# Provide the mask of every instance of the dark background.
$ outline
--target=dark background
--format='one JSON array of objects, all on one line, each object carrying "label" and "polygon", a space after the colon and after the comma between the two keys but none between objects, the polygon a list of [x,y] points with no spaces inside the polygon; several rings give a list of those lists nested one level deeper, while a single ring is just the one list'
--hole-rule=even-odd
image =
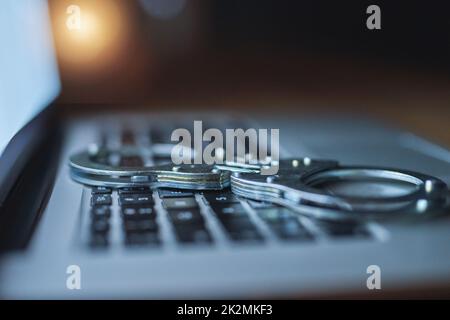
[{"label": "dark background", "polygon": [[[212,31],[211,43],[218,48],[232,48],[237,45],[246,47],[250,45],[271,50],[289,50],[314,52],[332,54],[341,53],[378,60],[383,59],[395,63],[416,63],[439,68],[449,66],[450,40],[450,5],[448,1],[368,1],[360,0],[332,1],[316,0],[288,1],[252,0],[247,1],[231,0],[213,1],[210,20]],[[372,4],[380,6],[382,13],[382,30],[372,31],[365,28],[366,8]]]},{"label": "dark background", "polygon": [[[405,1],[309,0],[285,1],[251,0],[187,0],[179,13],[169,18],[161,18],[157,13],[145,10],[142,1],[134,0],[50,0],[56,46],[59,58],[63,89],[60,103],[68,105],[71,112],[116,109],[125,111],[139,107],[146,110],[163,109],[182,110],[188,108],[218,109],[299,112],[354,112],[380,115],[413,125],[420,131],[438,140],[450,143],[450,138],[444,128],[450,117],[450,1]],[[89,60],[78,59],[102,39],[96,38],[82,46],[72,43],[65,26],[66,8],[69,4],[79,4],[82,10],[96,14],[110,32],[110,42],[98,46],[96,54]],[[366,9],[372,3],[381,7],[382,30],[368,30],[366,26]],[[175,5],[182,0],[145,0],[154,6],[160,4]],[[116,10],[116,15],[108,14],[111,8]]]}]

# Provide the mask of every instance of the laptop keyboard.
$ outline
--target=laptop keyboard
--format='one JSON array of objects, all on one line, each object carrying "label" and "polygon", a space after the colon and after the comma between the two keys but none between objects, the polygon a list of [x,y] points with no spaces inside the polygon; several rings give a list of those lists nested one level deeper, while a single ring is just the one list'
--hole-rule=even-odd
[{"label": "laptop keyboard", "polygon": [[113,216],[118,216],[124,245],[131,246],[160,246],[164,243],[160,233],[160,222],[162,215],[169,223],[171,231],[178,244],[205,245],[212,246],[215,242],[216,237],[209,227],[208,221],[213,219],[217,221],[220,228],[227,241],[237,244],[256,244],[263,245],[267,241],[298,243],[312,242],[326,238],[331,239],[372,239],[373,235],[367,226],[356,224],[343,224],[317,221],[297,215],[289,209],[270,204],[240,199],[226,191],[196,193],[185,191],[166,189],[153,190],[142,188],[113,191],[107,188],[94,188],[91,192],[91,206],[88,220],[90,225],[89,245],[93,247],[107,247],[110,243],[111,220]]},{"label": "laptop keyboard", "polygon": [[[241,199],[227,190],[202,192],[185,190],[163,189],[153,190],[147,187],[125,188],[115,190],[105,187],[85,188],[84,198],[89,200],[83,208],[82,239],[91,248],[108,248],[117,246],[155,248],[161,248],[165,246],[199,246],[213,249],[217,246],[227,244],[243,246],[248,245],[254,246],[315,243],[340,239],[349,239],[372,240],[376,238],[369,225],[357,224],[344,224],[319,221],[298,215],[291,210],[272,204]],[[129,130],[124,130],[117,138],[120,145],[140,145],[147,151],[142,153],[142,157],[127,157],[120,159],[104,159],[110,163],[118,163],[125,166],[140,166],[146,164],[157,164],[170,162],[170,146],[163,139],[163,133],[153,128],[148,136],[144,138]]]}]

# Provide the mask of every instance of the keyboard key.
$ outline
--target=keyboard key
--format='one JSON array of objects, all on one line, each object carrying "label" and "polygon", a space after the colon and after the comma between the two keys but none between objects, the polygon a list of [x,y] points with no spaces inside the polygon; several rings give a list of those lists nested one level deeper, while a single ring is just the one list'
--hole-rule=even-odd
[{"label": "keyboard key", "polygon": [[122,187],[124,188],[120,188],[118,191],[120,195],[131,194],[151,194],[152,192],[150,188],[148,187]]},{"label": "keyboard key", "polygon": [[151,142],[153,145],[158,144],[168,144],[172,143],[170,137],[171,139],[171,133],[169,133],[173,130],[170,128],[158,128],[154,127],[150,129],[150,136]]},{"label": "keyboard key", "polygon": [[240,204],[228,204],[230,205],[220,203],[220,204],[211,205],[212,208],[214,212],[215,212],[219,219],[233,217],[244,217],[248,215],[248,214],[244,207]]},{"label": "keyboard key", "polygon": [[138,214],[143,217],[156,217],[156,211],[151,207],[147,207],[143,206],[145,207],[139,207],[138,210]]},{"label": "keyboard key", "polygon": [[175,228],[175,233],[178,241],[185,244],[189,243],[190,244],[208,244],[212,242],[212,238],[209,232],[205,229],[204,228],[200,229],[182,228]]},{"label": "keyboard key", "polygon": [[110,225],[107,219],[96,219],[98,220],[93,220],[91,224],[91,231],[94,233],[100,233],[105,234],[103,233],[108,233],[109,229],[110,229]]},{"label": "keyboard key", "polygon": [[107,247],[109,243],[107,234],[96,233],[92,233],[89,240],[89,245],[94,248],[103,248]]},{"label": "keyboard key", "polygon": [[169,217],[173,224],[190,224],[203,225],[204,223],[204,219],[199,210],[197,209],[185,209],[183,210],[169,210],[168,213]]},{"label": "keyboard key", "polygon": [[134,133],[130,130],[124,130],[122,133],[121,140],[123,145],[135,145],[135,137]]},{"label": "keyboard key", "polygon": [[163,159],[159,157],[153,157],[154,166],[155,164],[156,166],[163,165],[167,165],[172,163],[170,158],[168,159]]},{"label": "keyboard key", "polygon": [[228,217],[225,219],[221,219],[221,222],[227,231],[236,231],[247,230],[256,229],[256,228],[253,223],[249,217],[243,216],[245,217]]},{"label": "keyboard key", "polygon": [[153,197],[150,195],[143,195],[127,194],[125,195],[121,195],[119,198],[119,202],[121,206],[132,205],[153,205],[154,203]]},{"label": "keyboard key", "polygon": [[220,203],[226,204],[235,203],[239,203],[239,201],[237,197],[233,194],[229,192],[224,193],[222,192],[205,192],[203,195],[210,205]]},{"label": "keyboard key", "polygon": [[295,219],[291,219],[281,223],[273,224],[270,226],[272,230],[277,236],[279,238],[283,240],[313,240],[313,236]]},{"label": "keyboard key", "polygon": [[165,145],[160,145],[162,144],[155,146],[161,150],[155,150],[155,147],[154,149],[153,160],[156,166],[157,165],[172,164],[172,160],[170,152],[167,152],[163,150]]},{"label": "keyboard key", "polygon": [[121,206],[130,205],[134,205],[136,200],[135,196],[130,194],[131,195],[124,195],[119,197],[119,203]]},{"label": "keyboard key", "polygon": [[154,204],[154,201],[152,196],[150,195],[135,195],[135,198],[136,204]]},{"label": "keyboard key", "polygon": [[106,205],[111,205],[112,203],[112,199],[111,195],[101,194],[97,195],[93,195],[91,199],[91,204],[92,206],[96,206],[101,205],[101,206]]},{"label": "keyboard key", "polygon": [[137,246],[146,245],[157,246],[161,244],[160,238],[159,237],[157,233],[147,232],[149,233],[127,233],[125,239],[125,244],[129,246]]},{"label": "keyboard key", "polygon": [[278,208],[274,208],[258,209],[257,212],[258,216],[263,220],[268,223],[278,223],[282,222],[287,219],[294,218],[295,218],[295,216],[293,212],[288,209],[282,208],[276,207]]},{"label": "keyboard key", "polygon": [[328,236],[333,237],[339,238],[344,237],[356,237],[369,238],[371,235],[369,231],[361,225],[353,223],[337,223],[321,221],[316,223]]},{"label": "keyboard key", "polygon": [[122,210],[122,217],[125,219],[155,219],[156,217],[156,212],[153,207],[149,206],[123,206],[121,212]]},{"label": "keyboard key", "polygon": [[109,206],[94,206],[91,210],[91,217],[94,219],[106,219],[110,217],[111,215],[111,211]]},{"label": "keyboard key", "polygon": [[147,232],[154,232],[158,231],[158,225],[155,220],[125,220],[123,225],[125,230],[127,233],[132,232],[132,233]]},{"label": "keyboard key", "polygon": [[167,198],[186,197],[192,197],[194,194],[192,192],[180,190],[170,189],[159,189],[158,192],[161,199]]},{"label": "keyboard key", "polygon": [[112,189],[107,187],[94,187],[93,189],[92,187],[91,193],[94,194],[112,194]]},{"label": "keyboard key", "polygon": [[137,211],[137,207],[133,206],[122,206],[122,210],[121,210],[123,218],[128,219],[133,219],[137,217],[138,215]]},{"label": "keyboard key", "polygon": [[162,204],[165,209],[185,209],[198,208],[198,205],[195,198],[193,197],[181,197],[179,198],[172,198],[164,199],[162,200]]}]

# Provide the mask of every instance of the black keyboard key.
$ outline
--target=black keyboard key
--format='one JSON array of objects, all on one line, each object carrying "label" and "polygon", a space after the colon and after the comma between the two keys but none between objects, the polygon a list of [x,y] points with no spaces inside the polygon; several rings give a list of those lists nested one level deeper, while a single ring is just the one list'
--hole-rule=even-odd
[{"label": "black keyboard key", "polygon": [[151,189],[148,187],[122,187],[124,188],[120,188],[118,191],[120,195],[131,194],[145,194],[147,195],[152,193]]},{"label": "black keyboard key", "polygon": [[93,189],[92,187],[91,193],[94,194],[112,194],[112,189],[107,187],[94,187]]},{"label": "black keyboard key", "polygon": [[96,233],[92,233],[89,240],[89,245],[94,248],[104,248],[108,246],[109,242],[107,234]]},{"label": "black keyboard key", "polygon": [[273,224],[270,226],[272,230],[276,235],[279,238],[283,240],[313,240],[313,237],[306,228],[299,223],[296,219],[291,219],[281,223]]},{"label": "black keyboard key", "polygon": [[154,204],[154,200],[152,196],[153,195],[135,195],[135,200],[137,205]]},{"label": "black keyboard key", "polygon": [[125,220],[123,225],[126,232],[129,233],[134,233],[153,232],[157,232],[159,228],[157,222],[154,220]]},{"label": "black keyboard key", "polygon": [[207,230],[203,228],[199,229],[185,228],[175,228],[175,232],[177,240],[180,242],[184,244],[208,244],[212,243],[212,238],[210,234]]},{"label": "black keyboard key", "polygon": [[121,213],[122,211],[122,217],[125,219],[135,219],[138,217],[137,208],[138,207],[132,206],[122,206]]},{"label": "black keyboard key", "polygon": [[135,145],[135,137],[134,133],[130,130],[124,130],[122,133],[121,140],[123,145]]},{"label": "black keyboard key", "polygon": [[111,211],[109,206],[93,206],[91,210],[91,217],[94,219],[106,219],[110,217],[111,215]]},{"label": "black keyboard key", "polygon": [[161,128],[151,128],[150,133],[151,144],[160,144],[171,143],[171,138],[170,140],[171,135],[168,131]]},{"label": "black keyboard key", "polygon": [[337,238],[346,237],[356,237],[369,238],[371,235],[369,231],[363,226],[355,223],[339,223],[327,222],[321,221],[323,222],[315,222],[328,236]]},{"label": "black keyboard key", "polygon": [[152,206],[123,206],[121,212],[122,210],[122,215],[124,219],[155,219],[156,217],[156,212]]},{"label": "black keyboard key", "polygon": [[194,194],[192,192],[188,191],[172,189],[159,189],[158,191],[160,199],[168,198],[187,197],[192,197]]},{"label": "black keyboard key", "polygon": [[136,204],[135,202],[136,200],[135,195],[129,194],[130,195],[126,194],[128,195],[121,195],[119,198],[119,204],[122,206],[130,205],[134,205]]},{"label": "black keyboard key", "polygon": [[128,246],[148,246],[146,245],[153,246],[157,246],[161,244],[160,238],[159,237],[157,233],[153,233],[149,232],[150,233],[127,233],[125,237],[125,244]]},{"label": "black keyboard key", "polygon": [[198,208],[198,205],[195,198],[193,197],[181,197],[179,198],[172,198],[164,199],[162,200],[162,204],[165,209],[185,209]]},{"label": "black keyboard key", "polygon": [[205,198],[211,205],[221,203],[226,204],[235,203],[239,203],[239,201],[237,197],[233,194],[229,192],[224,192],[226,193],[220,192],[205,192],[203,195]]},{"label": "black keyboard key", "polygon": [[221,222],[225,229],[230,232],[235,231],[247,230],[251,230],[256,229],[256,228],[253,223],[249,217],[228,217],[225,219],[221,219]]},{"label": "black keyboard key", "polygon": [[153,156],[153,160],[156,165],[171,164],[172,164],[172,160],[170,152],[170,149],[164,150],[166,145],[159,144],[161,145],[156,145],[156,150],[154,147],[153,152],[154,150]]},{"label": "black keyboard key", "polygon": [[147,207],[143,206],[138,208],[138,214],[142,217],[156,218],[156,211],[151,207]]},{"label": "black keyboard key", "polygon": [[171,160],[170,158],[168,159],[162,159],[158,157],[154,157],[153,159],[154,165],[158,166],[161,165],[166,165],[171,164]]},{"label": "black keyboard key", "polygon": [[98,233],[103,234],[108,233],[110,229],[110,225],[108,220],[106,219],[95,219],[97,220],[93,220],[91,224],[91,229],[92,233]]},{"label": "black keyboard key", "polygon": [[256,243],[265,241],[264,240],[264,239],[260,233],[255,229],[249,229],[247,230],[235,231],[229,232],[229,235],[232,240],[238,242],[254,242]]},{"label": "black keyboard key", "polygon": [[154,200],[152,196],[153,195],[136,195],[136,200],[135,200],[137,205],[143,205],[154,204]]},{"label": "black keyboard key", "polygon": [[132,194],[127,194],[125,195],[120,195],[119,198],[119,202],[121,206],[132,205],[153,205],[154,201],[152,195],[148,194],[142,194],[138,195]]},{"label": "black keyboard key", "polygon": [[92,206],[96,206],[111,205],[112,203],[112,199],[111,195],[104,194],[100,194],[98,195],[93,195],[91,199],[91,204]]},{"label": "black keyboard key", "polygon": [[240,217],[244,217],[248,216],[248,214],[244,207],[240,204],[228,204],[230,205],[220,203],[220,204],[211,205],[211,206],[213,210],[216,214],[219,219],[225,218]]},{"label": "black keyboard key", "polygon": [[168,215],[172,223],[177,225],[188,224],[203,225],[204,223],[204,219],[203,217],[198,209],[183,209],[181,210],[168,210]]}]

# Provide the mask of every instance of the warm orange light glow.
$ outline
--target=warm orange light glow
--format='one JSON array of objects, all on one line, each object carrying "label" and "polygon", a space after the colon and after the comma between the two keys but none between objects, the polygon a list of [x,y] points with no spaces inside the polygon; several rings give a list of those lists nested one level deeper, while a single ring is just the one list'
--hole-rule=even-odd
[{"label": "warm orange light glow", "polygon": [[[55,22],[55,36],[60,60],[64,67],[71,68],[78,72],[85,71],[92,71],[106,67],[114,60],[120,50],[124,45],[126,34],[127,25],[125,12],[119,2],[109,0],[104,1],[81,0],[77,1],[58,1],[54,8],[53,15]],[[70,16],[66,9],[71,5],[77,5],[81,10],[80,28],[72,29],[68,28],[66,23]]]},{"label": "warm orange light glow", "polygon": [[73,39],[82,43],[86,43],[90,42],[91,44],[99,40],[98,38],[101,32],[100,27],[101,29],[101,24],[99,25],[98,17],[91,12],[85,12],[81,15],[80,28],[78,29],[70,30],[69,34],[73,37]]}]

